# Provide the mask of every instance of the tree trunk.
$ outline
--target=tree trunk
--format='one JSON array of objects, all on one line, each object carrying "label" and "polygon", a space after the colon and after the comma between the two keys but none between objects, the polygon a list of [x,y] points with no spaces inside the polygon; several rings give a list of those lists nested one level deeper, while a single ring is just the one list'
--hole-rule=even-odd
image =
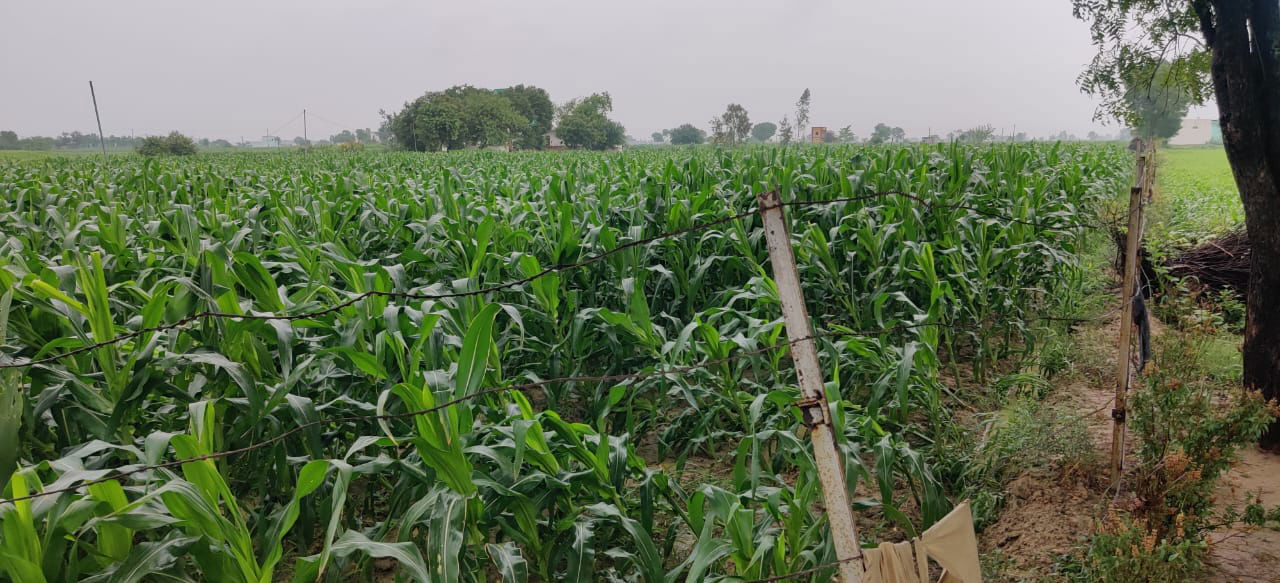
[{"label": "tree trunk", "polygon": [[[1212,77],[1219,110],[1224,144],[1244,208],[1252,258],[1247,300],[1247,314],[1243,345],[1244,387],[1260,391],[1266,400],[1280,398],[1280,182],[1280,72],[1280,4],[1272,0],[1196,0],[1194,4],[1208,48],[1212,51]],[[1261,445],[1274,449],[1280,447],[1280,421],[1276,421],[1262,437]]]}]

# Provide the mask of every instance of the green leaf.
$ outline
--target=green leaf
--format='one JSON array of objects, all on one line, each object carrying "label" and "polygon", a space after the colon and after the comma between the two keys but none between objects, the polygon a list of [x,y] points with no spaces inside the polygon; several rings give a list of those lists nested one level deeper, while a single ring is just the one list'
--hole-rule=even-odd
[{"label": "green leaf", "polygon": [[342,537],[333,545],[332,551],[336,556],[345,557],[358,552],[373,558],[393,558],[416,581],[423,583],[430,583],[432,579],[424,561],[416,546],[409,542],[395,543],[377,542],[369,539],[358,531],[351,530],[344,533]]},{"label": "green leaf", "polygon": [[276,283],[257,257],[251,254],[243,252],[238,252],[233,255],[235,260],[232,267],[237,279],[241,284],[254,298],[261,305],[269,311],[278,312],[284,311],[285,307],[279,296]]},{"label": "green leaf", "polygon": [[465,336],[455,376],[455,386],[454,399],[467,395],[479,388],[485,373],[489,354],[494,350],[493,329],[496,315],[501,309],[498,304],[488,304],[472,319]]},{"label": "green leaf", "polygon": [[336,348],[327,349],[326,352],[338,353],[346,357],[363,372],[379,380],[385,380],[389,378],[389,374],[375,356],[364,352],[361,352],[349,347],[334,347]]},{"label": "green leaf", "polygon": [[522,583],[527,581],[528,577],[527,562],[521,554],[519,549],[512,541],[507,541],[501,544],[490,543],[485,545],[486,551],[501,576],[504,583]]},{"label": "green leaf", "polygon": [[563,580],[570,582],[590,582],[596,580],[594,563],[595,551],[593,544],[594,532],[594,521],[581,516],[572,526],[572,541],[569,553],[569,566]]},{"label": "green leaf", "polygon": [[151,575],[169,570],[177,563],[186,548],[198,539],[194,537],[185,537],[176,532],[167,538],[156,542],[144,542],[137,545],[125,560],[112,566],[100,573],[84,580],[87,583],[136,583]]}]

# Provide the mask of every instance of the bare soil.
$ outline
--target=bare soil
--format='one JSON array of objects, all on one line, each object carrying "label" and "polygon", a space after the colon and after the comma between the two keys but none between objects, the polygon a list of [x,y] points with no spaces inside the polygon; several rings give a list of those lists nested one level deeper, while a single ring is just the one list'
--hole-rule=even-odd
[{"label": "bare soil", "polygon": [[[1251,527],[1228,529],[1214,533],[1210,538],[1211,551],[1206,571],[1205,581],[1213,583],[1256,582],[1280,583],[1280,531],[1264,528]],[[1256,447],[1250,447],[1241,452],[1240,459],[1222,480],[1216,491],[1216,501],[1219,507],[1234,506],[1241,509],[1254,498],[1260,499],[1267,508],[1280,504],[1280,456],[1267,453]]]}]

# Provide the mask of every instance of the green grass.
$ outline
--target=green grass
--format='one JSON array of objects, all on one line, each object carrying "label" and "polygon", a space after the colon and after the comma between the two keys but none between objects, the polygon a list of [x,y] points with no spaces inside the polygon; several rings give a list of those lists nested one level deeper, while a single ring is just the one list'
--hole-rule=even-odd
[{"label": "green grass", "polygon": [[1190,247],[1242,225],[1244,218],[1242,204],[1223,148],[1168,148],[1159,151],[1157,175],[1157,195],[1147,239],[1162,249],[1183,248]]}]

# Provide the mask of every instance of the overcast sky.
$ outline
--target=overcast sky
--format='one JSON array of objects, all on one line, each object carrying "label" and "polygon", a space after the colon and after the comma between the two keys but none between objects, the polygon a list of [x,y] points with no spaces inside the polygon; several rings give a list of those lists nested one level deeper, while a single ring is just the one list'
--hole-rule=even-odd
[{"label": "overcast sky", "polygon": [[807,86],[813,93],[811,125],[852,128],[864,138],[877,121],[902,127],[913,137],[985,124],[1042,137],[1064,130],[1083,136],[1090,130],[1113,134],[1117,128],[1092,122],[1095,101],[1079,92],[1074,80],[1093,54],[1086,26],[1072,18],[1069,0],[524,0],[303,0],[148,1],[144,0],[5,0],[0,7],[0,80],[0,127],[26,135],[95,130],[87,80],[95,81],[105,134],[160,134],[174,129],[203,138],[254,139],[269,131],[290,138],[303,132],[298,112],[308,108],[312,140],[349,128],[378,126],[378,109],[391,109],[424,92],[463,83],[492,88],[524,83],[547,88],[556,103],[601,90],[612,93],[616,118],[636,137],[687,122],[703,127],[731,101],[745,105],[753,122],[780,120]]}]

